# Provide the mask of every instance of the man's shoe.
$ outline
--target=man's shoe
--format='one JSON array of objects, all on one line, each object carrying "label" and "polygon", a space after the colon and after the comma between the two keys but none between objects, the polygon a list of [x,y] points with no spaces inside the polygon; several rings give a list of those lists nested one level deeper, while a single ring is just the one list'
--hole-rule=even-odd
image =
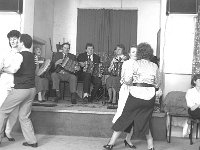
[{"label": "man's shoe", "polygon": [[26,146],[28,146],[36,148],[37,146],[38,148],[38,143],[28,144],[30,143],[25,142],[21,145]]},{"label": "man's shoe", "polygon": [[87,104],[88,102],[88,97],[86,95],[83,99],[83,104]]},{"label": "man's shoe", "polygon": [[8,140],[9,141],[14,141],[16,140],[12,137],[8,137],[4,131],[4,138],[5,136]]},{"label": "man's shoe", "polygon": [[94,98],[92,96],[88,96],[88,102],[91,103],[93,102]]}]

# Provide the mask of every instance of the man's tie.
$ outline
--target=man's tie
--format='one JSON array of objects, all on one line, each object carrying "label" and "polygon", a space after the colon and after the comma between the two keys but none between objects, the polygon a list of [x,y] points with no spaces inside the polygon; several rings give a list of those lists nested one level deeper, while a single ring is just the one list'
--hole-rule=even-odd
[{"label": "man's tie", "polygon": [[91,61],[91,57],[90,56],[92,55],[88,55],[88,61]]}]

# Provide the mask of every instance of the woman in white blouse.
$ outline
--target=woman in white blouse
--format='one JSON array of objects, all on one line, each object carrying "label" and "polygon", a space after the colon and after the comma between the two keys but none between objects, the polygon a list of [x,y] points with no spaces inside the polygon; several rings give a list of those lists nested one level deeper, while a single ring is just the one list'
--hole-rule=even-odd
[{"label": "woman in white blouse", "polygon": [[[129,90],[128,96],[121,114],[119,117],[116,117],[116,120],[112,127],[114,131],[112,136],[108,144],[103,147],[108,150],[112,150],[116,140],[123,131],[131,134],[133,126],[134,128],[134,135],[138,137],[146,136],[148,146],[148,150],[154,150],[153,140],[149,126],[150,121],[152,116],[155,100],[155,89],[158,85],[158,77],[159,73],[158,66],[154,63],[149,60],[153,57],[153,50],[148,43],[142,43],[137,46],[136,58],[137,56],[137,61],[135,61],[131,64],[127,66],[129,71],[124,74],[123,81],[124,84],[130,85]],[[130,147],[130,144],[125,139],[124,143]],[[131,147],[132,148],[136,149],[135,147]]]},{"label": "woman in white blouse", "polygon": [[186,94],[186,99],[187,105],[189,109],[188,110],[189,115],[193,118],[196,119],[200,119],[200,74],[197,74],[193,76],[191,84],[192,84],[193,88],[189,89],[188,90]]},{"label": "woman in white blouse", "polygon": [[[19,38],[21,34],[19,31],[15,30],[11,30],[7,35],[11,49],[8,50],[2,53],[1,52],[0,63],[0,90],[1,94],[0,101],[0,108],[3,103],[13,87],[14,87],[14,78],[13,74],[19,69],[23,59],[22,55],[18,53],[18,46]],[[11,136],[11,132],[17,120],[18,116],[19,107],[17,107],[10,115],[7,121],[7,122],[4,135],[10,141],[15,141],[15,139]]]}]

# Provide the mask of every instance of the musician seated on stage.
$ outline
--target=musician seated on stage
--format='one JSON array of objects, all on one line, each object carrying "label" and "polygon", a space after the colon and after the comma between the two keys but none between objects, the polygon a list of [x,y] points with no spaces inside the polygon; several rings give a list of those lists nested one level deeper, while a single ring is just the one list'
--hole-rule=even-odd
[{"label": "musician seated on stage", "polygon": [[[83,99],[83,103],[92,102],[95,100],[98,89],[101,87],[102,83],[101,78],[93,75],[91,70],[90,68],[93,63],[100,63],[100,58],[98,55],[94,54],[94,45],[91,43],[87,43],[85,48],[85,52],[82,53],[78,55],[77,59],[81,67],[81,69],[78,73],[78,79],[81,81],[83,81],[83,93],[84,91]],[[90,94],[90,90],[91,82],[93,85],[93,89],[91,93]]]},{"label": "musician seated on stage", "polygon": [[[77,79],[76,75],[72,72],[70,72],[64,68],[66,67],[64,65],[63,67],[63,62],[67,60],[71,60],[76,61],[76,56],[73,54],[69,53],[70,49],[70,43],[66,42],[68,43],[63,43],[61,47],[62,47],[62,52],[58,52],[54,53],[52,60],[52,64],[53,63],[55,68],[53,73],[51,75],[52,80],[53,84],[53,89],[56,90],[56,98],[53,100],[56,102],[58,102],[59,99],[61,99],[61,95],[59,87],[60,81],[67,81],[69,82],[69,86],[71,95],[71,102],[72,104],[76,104],[78,102],[76,101],[77,95],[76,91],[77,83]],[[81,68],[79,67],[73,66],[75,67],[71,69],[74,69],[78,71]],[[67,67],[72,67],[70,66],[69,66]]]},{"label": "musician seated on stage", "polygon": [[[108,69],[110,75],[107,79],[106,81],[106,85],[108,92],[109,98],[108,103],[113,105],[110,106],[118,105],[117,104],[117,94],[119,91],[121,86],[120,82],[121,74],[121,70],[122,64],[127,58],[124,54],[125,50],[125,46],[123,44],[119,44],[115,47],[114,52],[114,56],[112,60]],[[108,108],[111,108],[109,105]]]},{"label": "musician seated on stage", "polygon": [[[35,77],[35,81],[36,91],[38,96],[38,100],[39,102],[43,102],[46,101],[45,95],[49,88],[48,86],[49,84],[48,79],[45,77],[41,77],[36,75]],[[42,64],[44,64],[45,60],[45,58],[41,56],[42,52],[40,47],[36,47],[34,48],[35,60],[36,64],[38,68],[41,68]]]}]

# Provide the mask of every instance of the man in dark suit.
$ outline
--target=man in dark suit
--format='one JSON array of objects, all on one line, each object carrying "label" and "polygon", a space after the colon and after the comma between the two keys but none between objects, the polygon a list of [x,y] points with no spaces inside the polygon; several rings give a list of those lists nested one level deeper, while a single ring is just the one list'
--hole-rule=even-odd
[{"label": "man in dark suit", "polygon": [[76,56],[70,53],[69,52],[70,48],[70,44],[68,43],[63,43],[61,47],[62,47],[62,52],[57,52],[53,55],[52,60],[53,67],[55,67],[54,71],[51,75],[51,77],[53,84],[53,89],[57,90],[56,91],[56,98],[53,100],[56,102],[58,102],[59,99],[61,99],[61,95],[59,89],[60,80],[61,81],[68,81],[69,83],[70,90],[71,96],[71,102],[72,104],[76,104],[77,103],[76,100],[77,93],[76,92],[77,83],[77,79],[76,75],[65,70],[59,67],[59,65],[61,65],[63,61],[63,59],[67,58],[67,57],[72,60],[76,61]]},{"label": "man in dark suit", "polygon": [[[78,79],[83,81],[83,90],[84,94],[83,97],[83,101],[84,103],[91,102],[94,100],[98,90],[101,86],[102,83],[101,78],[97,77],[98,76],[93,76],[92,73],[87,72],[87,68],[88,68],[87,62],[98,63],[100,63],[100,57],[98,55],[94,54],[94,45],[91,43],[87,43],[85,48],[86,50],[86,52],[79,54],[77,58],[78,62],[80,63],[81,69],[78,73]],[[93,85],[93,89],[90,96],[90,90],[91,82]]]}]

